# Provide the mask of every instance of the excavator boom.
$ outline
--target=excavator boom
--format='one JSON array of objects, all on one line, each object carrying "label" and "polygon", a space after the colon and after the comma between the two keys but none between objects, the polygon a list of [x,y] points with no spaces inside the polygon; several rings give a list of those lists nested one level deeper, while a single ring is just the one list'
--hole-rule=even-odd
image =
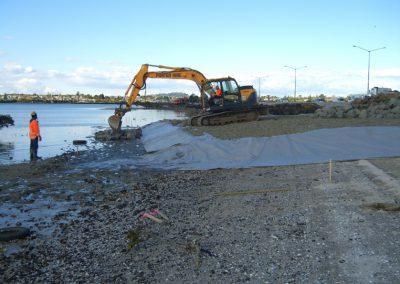
[{"label": "excavator boom", "polygon": [[[200,72],[189,68],[179,67],[172,67],[161,65],[157,65],[143,64],[138,72],[134,77],[128,87],[125,93],[125,108],[118,108],[115,110],[115,114],[108,119],[109,124],[114,132],[119,131],[121,127],[121,120],[125,113],[129,111],[136,100],[140,90],[143,90],[146,86],[146,82],[147,78],[166,79],[176,79],[189,80],[194,81],[197,85],[201,93],[203,94],[202,90],[202,86],[206,83],[207,80],[204,75]],[[166,69],[170,71],[149,71],[149,67],[155,67],[161,69]],[[202,94],[202,103],[204,108],[204,99]]]}]

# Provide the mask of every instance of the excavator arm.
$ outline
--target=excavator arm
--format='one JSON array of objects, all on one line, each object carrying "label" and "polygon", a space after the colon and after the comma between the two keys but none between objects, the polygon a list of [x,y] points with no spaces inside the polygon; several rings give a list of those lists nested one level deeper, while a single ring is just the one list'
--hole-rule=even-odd
[{"label": "excavator arm", "polygon": [[[113,131],[119,131],[121,127],[121,122],[122,118],[126,112],[130,111],[132,106],[136,100],[138,95],[140,91],[146,88],[146,82],[147,78],[189,80],[194,81],[197,85],[200,91],[203,108],[205,104],[204,99],[204,85],[207,81],[204,75],[200,72],[189,68],[177,67],[172,67],[161,65],[157,65],[143,64],[138,72],[134,77],[128,87],[125,93],[125,108],[118,108],[115,110],[115,114],[108,119],[109,124]],[[165,69],[169,71],[149,71],[149,67],[155,67],[161,69]]]}]

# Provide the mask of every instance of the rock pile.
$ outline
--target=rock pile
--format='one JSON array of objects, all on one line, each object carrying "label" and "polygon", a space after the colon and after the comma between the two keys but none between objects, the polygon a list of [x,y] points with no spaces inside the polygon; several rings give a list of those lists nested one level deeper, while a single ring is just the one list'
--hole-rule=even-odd
[{"label": "rock pile", "polygon": [[141,137],[142,133],[141,128],[129,128],[127,129],[123,129],[118,133],[113,133],[111,129],[108,129],[103,131],[99,131],[95,133],[95,139],[101,141],[130,140],[135,138],[137,139]]},{"label": "rock pile", "polygon": [[336,106],[319,109],[313,114],[318,117],[329,118],[400,118],[400,92],[393,92],[388,94],[381,94],[374,96],[368,97],[361,99],[357,99],[352,102],[342,106]]},{"label": "rock pile", "polygon": [[11,116],[9,115],[0,115],[0,128],[5,127],[3,126],[7,127],[15,124],[14,123],[14,122]]}]

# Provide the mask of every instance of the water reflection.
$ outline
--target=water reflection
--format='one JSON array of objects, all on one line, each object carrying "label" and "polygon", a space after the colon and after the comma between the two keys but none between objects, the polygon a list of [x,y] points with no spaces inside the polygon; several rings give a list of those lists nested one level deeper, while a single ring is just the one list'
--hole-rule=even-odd
[{"label": "water reflection", "polygon": [[[108,117],[113,114],[115,105],[94,105],[56,104],[0,104],[0,114],[10,114],[13,118],[15,122],[15,126],[0,129],[0,164],[5,164],[19,162],[29,159],[29,144],[28,129],[30,114],[33,110],[37,112],[43,139],[39,147],[39,156],[46,157],[54,156],[62,153],[67,150],[72,149],[72,141],[78,139],[85,139],[95,134],[95,132],[108,126],[107,121]],[[123,120],[123,126],[128,126],[132,127],[141,126],[160,120],[167,119],[183,119],[186,115],[182,112],[178,113],[170,110],[157,110],[135,109],[126,114]],[[88,147],[94,147],[94,144],[89,140]]]},{"label": "water reflection", "polygon": [[9,160],[11,160],[13,159],[13,155],[12,154],[15,148],[15,146],[13,142],[5,143],[1,143],[0,141],[0,154],[1,156],[4,152],[4,157],[8,157]]}]

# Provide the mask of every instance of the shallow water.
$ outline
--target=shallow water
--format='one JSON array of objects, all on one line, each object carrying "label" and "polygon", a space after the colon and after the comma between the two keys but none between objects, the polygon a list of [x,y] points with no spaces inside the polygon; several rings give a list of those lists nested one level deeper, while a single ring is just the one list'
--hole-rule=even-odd
[{"label": "shallow water", "polygon": [[[39,145],[39,151],[38,155],[45,158],[55,156],[72,149],[72,141],[79,139],[88,139],[88,147],[95,147],[92,137],[97,130],[108,127],[107,120],[109,116],[113,114],[113,110],[117,105],[87,104],[82,105],[76,104],[0,104],[0,114],[9,114],[14,118],[15,125],[8,128],[0,128],[0,164],[8,164],[22,162],[29,159],[29,144],[28,129],[30,114],[33,110],[37,112],[43,140]],[[130,127],[142,126],[163,119],[168,119],[185,118],[184,113],[179,113],[169,110],[157,110],[141,109],[137,108],[126,114],[123,120],[123,127],[129,126]]]}]

